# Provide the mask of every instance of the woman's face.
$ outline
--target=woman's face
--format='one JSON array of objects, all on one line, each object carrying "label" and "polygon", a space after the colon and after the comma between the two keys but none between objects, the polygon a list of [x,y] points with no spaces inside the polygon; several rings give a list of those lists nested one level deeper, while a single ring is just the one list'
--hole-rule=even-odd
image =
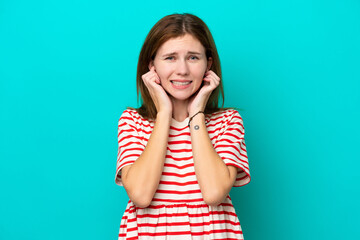
[{"label": "woman's face", "polygon": [[156,54],[154,61],[150,63],[149,68],[154,64],[155,70],[160,78],[161,84],[167,93],[169,93],[170,97],[180,100],[185,100],[192,96],[200,87],[203,81],[204,75],[211,67],[212,59],[206,59],[205,49],[201,43],[190,34],[183,35],[185,36],[170,39],[160,46]]}]

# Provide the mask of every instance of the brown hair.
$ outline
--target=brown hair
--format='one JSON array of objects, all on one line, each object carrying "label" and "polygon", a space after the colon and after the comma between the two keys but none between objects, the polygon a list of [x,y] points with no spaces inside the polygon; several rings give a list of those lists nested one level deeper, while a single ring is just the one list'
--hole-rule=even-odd
[{"label": "brown hair", "polygon": [[[149,92],[142,79],[142,75],[148,72],[148,68],[150,61],[154,60],[156,54],[161,45],[170,39],[180,37],[189,34],[199,40],[204,47],[207,59],[210,57],[212,58],[212,64],[210,70],[214,71],[222,80],[220,61],[214,40],[206,24],[198,17],[191,14],[185,13],[183,14],[174,14],[166,16],[161,19],[152,27],[145,40],[140,53],[137,68],[137,97],[139,101],[139,92],[140,90],[142,103],[141,107],[137,108],[137,112],[145,118],[152,119],[156,118],[157,111]],[[221,80],[217,89],[214,89],[209,98],[205,110],[205,114],[213,113],[227,108],[223,108],[224,100],[224,94],[222,82]],[[218,106],[219,94],[222,98],[222,106],[219,108]]]}]

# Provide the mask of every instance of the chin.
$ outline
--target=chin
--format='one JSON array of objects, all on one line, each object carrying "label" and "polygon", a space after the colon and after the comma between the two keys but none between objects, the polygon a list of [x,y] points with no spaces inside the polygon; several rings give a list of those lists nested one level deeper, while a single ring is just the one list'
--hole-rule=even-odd
[{"label": "chin", "polygon": [[188,97],[183,96],[185,97],[172,96],[173,99],[183,101],[187,100],[191,97],[188,96]]},{"label": "chin", "polygon": [[196,89],[188,89],[187,91],[181,90],[170,91],[166,91],[170,97],[171,96],[174,99],[182,101],[188,100],[190,98],[199,91],[195,90]]},{"label": "chin", "polygon": [[193,95],[187,94],[170,94],[173,99],[183,101],[187,100]]}]

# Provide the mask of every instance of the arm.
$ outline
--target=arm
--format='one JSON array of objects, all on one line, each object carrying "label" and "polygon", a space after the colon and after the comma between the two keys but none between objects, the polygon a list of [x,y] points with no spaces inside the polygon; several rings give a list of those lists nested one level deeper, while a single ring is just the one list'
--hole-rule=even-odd
[{"label": "arm", "polygon": [[[207,131],[205,123],[205,118],[204,114],[197,114],[190,124],[190,129],[195,172],[205,203],[213,206],[217,205],[224,201],[235,181],[237,173],[237,168],[233,166],[227,166],[222,159],[216,152],[212,144]],[[193,127],[196,125],[200,127],[197,130]]]},{"label": "arm", "polygon": [[125,166],[122,170],[122,179],[124,187],[131,201],[137,206],[142,208],[147,207],[150,203],[158,187],[161,175],[163,170],[170,127],[171,115],[159,113],[158,112],[153,131],[144,150],[138,159],[131,165]]},{"label": "arm", "polygon": [[136,161],[131,165],[125,166],[122,170],[122,178],[123,184],[131,201],[136,205],[143,208],[149,206],[158,187],[164,166],[171,120],[172,114],[172,105],[169,97],[161,85],[160,79],[156,72],[155,68],[152,62],[149,66],[150,71],[141,76],[146,86],[157,109],[157,113],[154,128],[144,150]]}]

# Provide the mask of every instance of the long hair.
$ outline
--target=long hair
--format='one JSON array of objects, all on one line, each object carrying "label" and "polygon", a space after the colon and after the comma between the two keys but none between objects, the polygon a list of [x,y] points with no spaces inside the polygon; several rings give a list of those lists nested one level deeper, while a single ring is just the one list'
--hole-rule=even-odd
[{"label": "long hair", "polygon": [[[139,114],[148,119],[155,119],[157,112],[155,105],[147,88],[142,79],[142,75],[149,71],[148,66],[150,61],[154,60],[156,54],[161,45],[170,39],[184,36],[185,34],[189,34],[198,39],[205,49],[207,60],[210,56],[213,62],[210,69],[218,75],[222,80],[220,61],[214,40],[210,31],[206,24],[198,17],[191,14],[186,13],[182,14],[174,14],[166,16],[159,20],[152,28],[148,34],[141,49],[138,61],[137,70],[137,98],[139,101],[139,92],[141,95],[141,101],[142,105],[136,109]],[[205,108],[205,113],[207,114],[216,112],[223,109],[224,101],[224,94],[222,82],[221,80],[218,87],[212,91]],[[217,105],[221,94],[222,100],[221,108]]]}]

